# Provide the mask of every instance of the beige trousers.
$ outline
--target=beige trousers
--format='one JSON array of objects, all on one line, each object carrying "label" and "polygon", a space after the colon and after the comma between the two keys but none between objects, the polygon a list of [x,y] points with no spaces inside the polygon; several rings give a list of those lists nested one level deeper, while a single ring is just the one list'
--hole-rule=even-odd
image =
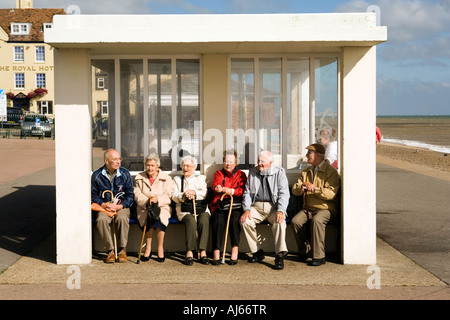
[{"label": "beige trousers", "polygon": [[[117,251],[120,248],[126,248],[128,239],[129,225],[130,212],[129,207],[118,211],[115,217],[115,232],[118,246]],[[98,212],[96,223],[100,236],[102,239],[105,247],[108,252],[114,249],[113,234],[113,229],[112,218],[103,212]]]},{"label": "beige trousers", "polygon": [[[311,222],[311,229],[307,231],[308,223],[308,218],[305,210],[302,210],[295,215],[291,222],[293,228],[299,251],[299,254],[307,254],[312,250],[312,257],[315,259],[325,258],[325,233],[326,225],[335,214],[332,213],[328,210],[309,211]],[[312,247],[311,249],[310,237],[311,233]]]},{"label": "beige trousers", "polygon": [[286,221],[280,224],[276,222],[277,209],[271,202],[255,202],[250,211],[251,219],[247,219],[246,222],[241,223],[243,231],[248,243],[251,252],[254,253],[259,250],[262,242],[256,231],[256,225],[266,220],[270,223],[272,232],[274,239],[275,253],[283,252],[287,252],[286,237]]}]

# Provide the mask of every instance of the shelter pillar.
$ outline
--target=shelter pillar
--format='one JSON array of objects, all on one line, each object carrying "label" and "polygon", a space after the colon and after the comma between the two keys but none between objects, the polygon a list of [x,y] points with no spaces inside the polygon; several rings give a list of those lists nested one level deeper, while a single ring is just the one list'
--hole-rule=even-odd
[{"label": "shelter pillar", "polygon": [[376,116],[376,47],[346,47],[342,48],[341,79],[341,123],[342,127],[341,142],[342,184],[342,259],[344,264],[376,264],[376,149],[375,138]]},{"label": "shelter pillar", "polygon": [[89,80],[90,67],[87,50],[56,50],[55,55],[55,145],[56,169],[56,229],[56,250],[57,255],[56,259],[58,264],[87,264],[91,262],[92,256],[90,193],[90,180],[92,157],[91,132],[91,119],[89,109]]}]

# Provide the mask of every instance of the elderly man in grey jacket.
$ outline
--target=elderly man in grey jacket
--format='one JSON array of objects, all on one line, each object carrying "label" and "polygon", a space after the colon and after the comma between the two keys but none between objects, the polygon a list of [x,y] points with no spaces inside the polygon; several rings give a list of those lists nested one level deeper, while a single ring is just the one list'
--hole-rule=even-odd
[{"label": "elderly man in grey jacket", "polygon": [[274,268],[280,270],[284,268],[284,256],[287,252],[286,239],[286,213],[290,195],[288,182],[285,171],[283,168],[273,164],[273,155],[268,151],[263,151],[259,154],[257,166],[249,170],[247,181],[243,196],[243,213],[241,217],[241,224],[249,246],[253,256],[247,262],[261,262],[264,258],[264,253],[260,246],[256,229],[256,225],[266,220],[270,223],[274,239],[275,249],[276,255]]}]

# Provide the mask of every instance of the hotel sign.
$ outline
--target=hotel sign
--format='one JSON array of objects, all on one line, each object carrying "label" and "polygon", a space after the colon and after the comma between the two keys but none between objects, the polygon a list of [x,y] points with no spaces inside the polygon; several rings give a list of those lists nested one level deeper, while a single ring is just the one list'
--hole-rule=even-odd
[{"label": "hotel sign", "polygon": [[0,66],[0,72],[2,71],[11,72],[9,71],[16,72],[34,71],[41,72],[46,72],[50,71],[50,72],[54,71],[54,67],[52,66],[45,66],[41,65],[43,66]]}]

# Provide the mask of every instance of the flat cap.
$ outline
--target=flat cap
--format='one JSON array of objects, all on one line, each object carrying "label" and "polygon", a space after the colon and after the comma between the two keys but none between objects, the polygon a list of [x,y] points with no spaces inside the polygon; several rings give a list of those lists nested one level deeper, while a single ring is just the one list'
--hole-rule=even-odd
[{"label": "flat cap", "polygon": [[317,144],[312,144],[307,147],[306,148],[306,149],[314,151],[316,151],[321,154],[325,154],[326,150],[325,146],[324,146],[321,144],[315,143]]}]

